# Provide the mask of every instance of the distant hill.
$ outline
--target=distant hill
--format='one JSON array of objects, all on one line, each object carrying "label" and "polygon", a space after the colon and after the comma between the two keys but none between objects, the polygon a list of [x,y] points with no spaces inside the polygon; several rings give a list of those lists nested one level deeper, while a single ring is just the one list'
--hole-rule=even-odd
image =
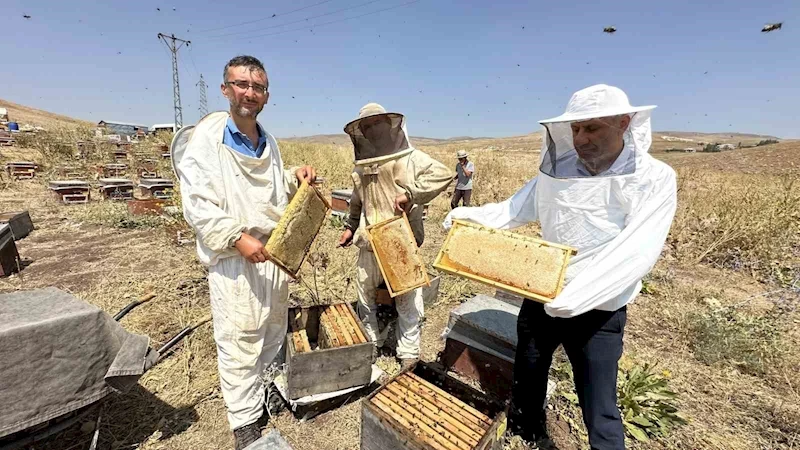
[{"label": "distant hill", "polygon": [[[348,146],[352,144],[349,136],[345,134],[328,134],[326,135],[315,135],[302,137],[282,138],[280,140],[290,141],[294,141],[311,143],[328,144],[343,146]],[[415,145],[434,145],[452,141],[452,139],[441,139],[421,137],[417,137],[411,136],[411,142]],[[466,139],[474,139],[472,138],[463,138]]]},{"label": "distant hill", "polygon": [[[475,137],[463,136],[448,138],[434,138],[415,136],[411,136],[410,140],[415,146],[452,145],[460,142],[469,143],[473,145],[476,141],[509,140],[517,141],[522,140],[541,139],[541,133],[532,133],[532,134],[520,136],[496,138],[486,137]],[[327,135],[315,135],[303,137],[281,138],[281,140],[288,141],[350,146],[352,142],[347,134],[329,134]]]},{"label": "distant hill", "polygon": [[62,125],[73,126],[78,125],[91,126],[96,124],[85,121],[58,114],[53,113],[0,99],[0,108],[7,108],[10,121],[36,126],[41,126],[45,128]]},{"label": "distant hill", "polygon": [[[653,131],[653,152],[659,152],[672,148],[700,147],[700,143],[723,143],[751,145],[766,139],[780,139],[773,136],[732,132],[707,133],[676,131]],[[501,150],[540,148],[543,133],[538,131],[525,135],[497,138],[461,136],[446,138],[435,138],[412,136],[410,141],[416,146],[446,146],[456,148],[463,146],[465,150],[481,148]],[[0,99],[0,107],[9,109],[10,120],[23,124],[38,125],[46,128],[63,125],[74,125],[93,126],[94,123],[72,118]],[[304,137],[285,138],[281,140],[335,145],[340,146],[351,146],[350,136],[343,134],[316,135]]]}]

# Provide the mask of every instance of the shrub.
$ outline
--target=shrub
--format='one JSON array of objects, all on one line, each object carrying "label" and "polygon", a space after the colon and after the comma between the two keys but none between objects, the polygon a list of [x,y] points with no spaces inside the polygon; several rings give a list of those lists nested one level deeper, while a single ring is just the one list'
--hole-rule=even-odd
[{"label": "shrub", "polygon": [[678,209],[668,241],[676,251],[676,256],[687,263],[705,262],[716,266],[748,271],[762,280],[791,279],[797,272],[797,257],[800,246],[800,178],[796,175],[773,176],[765,175],[700,175],[695,172],[683,170],[679,172],[679,196]]},{"label": "shrub", "polygon": [[[654,365],[647,363],[642,365],[636,364],[624,357],[620,363],[617,385],[618,402],[626,434],[637,441],[646,442],[653,438],[666,437],[672,428],[688,423],[686,419],[677,411],[677,395],[668,388],[669,371],[665,370],[657,372]],[[564,388],[560,390],[560,396],[575,406],[579,405],[577,395],[573,392],[572,371],[568,363],[564,362],[555,366],[555,377]],[[580,435],[583,430],[578,430]]]},{"label": "shrub", "polygon": [[643,365],[634,365],[629,368],[621,370],[618,379],[618,400],[620,407],[624,426],[628,435],[639,441],[646,442],[652,438],[665,437],[672,428],[686,424],[687,420],[679,413],[676,403],[677,395],[669,389],[668,382],[669,372],[665,370],[660,373],[656,372],[655,367],[647,363]]},{"label": "shrub", "polygon": [[[762,376],[773,366],[780,364],[785,354],[783,339],[787,326],[784,322],[784,315],[781,308],[774,308],[766,313],[758,315],[747,314],[736,307],[728,306],[691,314],[689,319],[692,349],[697,360],[707,364],[726,364],[736,368],[746,374]],[[706,299],[709,304],[717,306],[718,302],[714,299]]]}]

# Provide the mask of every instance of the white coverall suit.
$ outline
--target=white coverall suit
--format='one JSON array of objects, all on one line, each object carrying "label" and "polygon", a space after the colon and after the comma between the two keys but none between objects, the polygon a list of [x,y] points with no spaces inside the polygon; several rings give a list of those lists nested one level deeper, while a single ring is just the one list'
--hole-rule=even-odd
[{"label": "white coverall suit", "polygon": [[223,133],[229,116],[227,112],[216,112],[206,116],[194,127],[185,127],[176,134],[171,147],[173,167],[179,177],[184,216],[197,235],[197,251],[200,262],[207,266],[213,322],[222,394],[228,409],[228,420],[232,430],[255,422],[263,415],[264,397],[263,374],[278,352],[286,335],[288,300],[288,278],[272,262],[253,264],[243,258],[233,246],[243,231],[265,243],[298,186],[293,170],[284,170],[276,140],[269,133],[267,147],[260,158],[247,157],[223,144]]},{"label": "white coverall suit", "polygon": [[[379,349],[385,343],[379,336],[376,301],[378,287],[384,280],[366,235],[366,227],[396,216],[394,204],[395,197],[406,193],[410,206],[407,215],[418,245],[422,244],[424,237],[423,218],[423,205],[431,201],[448,187],[454,177],[454,172],[425,153],[413,148],[408,141],[404,118],[394,114],[396,124],[404,135],[399,140],[403,142],[399,152],[386,158],[375,158],[373,163],[360,164],[357,148],[356,166],[352,174],[354,186],[346,227],[354,232],[354,244],[360,248],[358,263],[356,284],[359,303],[359,314],[369,337]],[[419,323],[424,311],[422,287],[394,298],[398,315],[397,326],[397,357],[401,359],[419,358],[421,335]]]}]

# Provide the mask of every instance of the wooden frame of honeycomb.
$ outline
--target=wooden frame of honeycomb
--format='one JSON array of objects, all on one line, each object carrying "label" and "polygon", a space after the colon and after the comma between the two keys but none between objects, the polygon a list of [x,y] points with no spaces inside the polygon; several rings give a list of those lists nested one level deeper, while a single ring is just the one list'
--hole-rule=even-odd
[{"label": "wooden frame of honeycomb", "polygon": [[314,186],[303,183],[287,207],[267,243],[266,248],[270,255],[270,260],[291,277],[296,278],[312,244],[323,224],[331,207],[328,202]]},{"label": "wooden frame of honeycomb", "polygon": [[434,263],[434,268],[480,282],[526,298],[545,303],[552,301],[561,292],[570,258],[578,252],[573,248],[513,233],[508,231],[492,229],[468,222],[456,220],[453,225]]},{"label": "wooden frame of honeycomb", "polygon": [[385,281],[391,297],[396,297],[419,287],[430,285],[429,277],[424,263],[406,215],[404,214],[367,227],[367,236]]}]

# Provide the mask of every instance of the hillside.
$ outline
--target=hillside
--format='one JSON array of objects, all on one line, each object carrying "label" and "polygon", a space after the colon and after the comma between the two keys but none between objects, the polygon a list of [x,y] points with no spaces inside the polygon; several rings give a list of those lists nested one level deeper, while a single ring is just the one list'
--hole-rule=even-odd
[{"label": "hillside", "polygon": [[46,111],[30,107],[17,104],[6,100],[0,99],[0,108],[4,108],[8,109],[10,120],[22,124],[28,124],[34,126],[40,126],[45,128],[62,125],[73,125],[93,126],[93,123]]},{"label": "hillside", "polygon": [[[744,133],[709,133],[691,132],[653,131],[653,152],[659,152],[672,148],[700,147],[700,143],[729,143],[735,145],[753,145],[764,139],[780,139],[772,136]],[[435,146],[462,146],[466,149],[490,149],[509,149],[534,148],[538,150],[541,144],[542,135],[540,131],[524,135],[498,138],[480,137],[466,137],[462,136],[444,139],[412,136],[410,141],[417,147]],[[351,145],[349,137],[344,134],[333,134],[329,135],[319,135],[281,139],[288,141],[345,146]]]},{"label": "hillside", "polygon": [[789,173],[800,173],[800,140],[787,140],[779,143],[759,147],[747,148],[715,153],[667,153],[657,154],[656,157],[666,162],[676,169],[685,168],[741,173],[766,173],[775,175]]},{"label": "hillside", "polygon": [[[410,141],[418,147],[443,146],[462,147],[467,150],[476,149],[499,150],[538,150],[541,144],[541,131],[524,135],[498,138],[461,136],[448,138],[435,138],[412,136]],[[711,133],[664,131],[653,131],[653,151],[658,152],[671,148],[680,148],[698,146],[700,142],[707,143],[712,142],[751,145],[765,139],[780,139],[773,136],[743,133]],[[0,107],[8,109],[11,120],[24,124],[47,127],[62,125],[76,125],[93,126],[94,123],[85,121],[0,99]],[[299,142],[340,146],[351,146],[349,136],[343,133],[289,138],[281,138],[282,141]]]}]

